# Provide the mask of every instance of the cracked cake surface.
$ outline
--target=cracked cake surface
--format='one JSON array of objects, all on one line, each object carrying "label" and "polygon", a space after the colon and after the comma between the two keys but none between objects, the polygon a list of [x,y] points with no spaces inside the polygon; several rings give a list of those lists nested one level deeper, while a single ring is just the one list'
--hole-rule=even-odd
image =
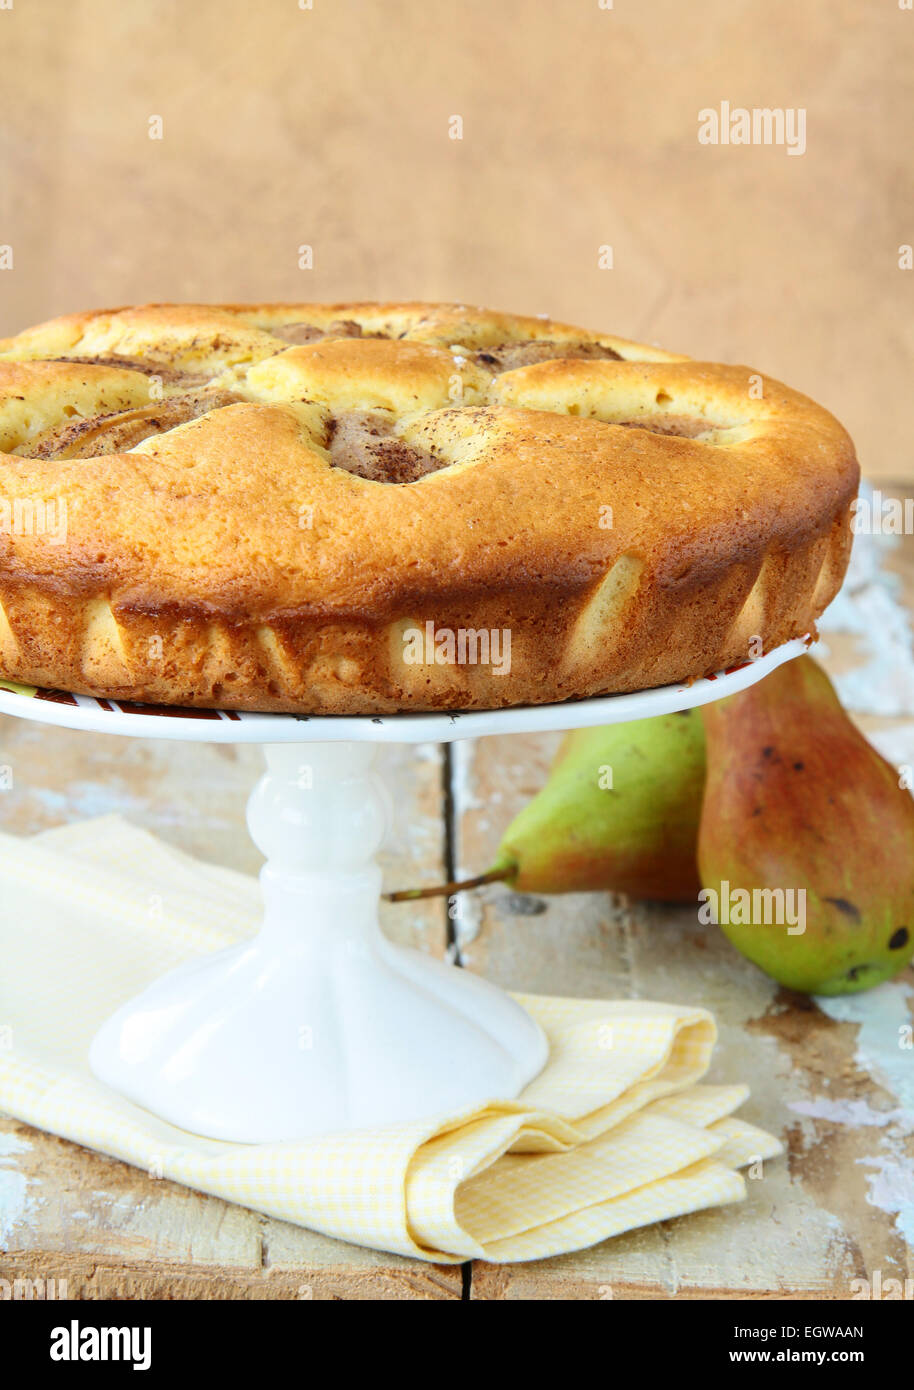
[{"label": "cracked cake surface", "polygon": [[639,689],[710,674],[808,632],[844,577],[858,470],[851,440],[830,413],[780,383],[740,366],[711,364],[561,323],[452,304],[156,305],[66,316],[0,341],[0,678],[16,683],[141,702],[320,714],[501,707]]}]

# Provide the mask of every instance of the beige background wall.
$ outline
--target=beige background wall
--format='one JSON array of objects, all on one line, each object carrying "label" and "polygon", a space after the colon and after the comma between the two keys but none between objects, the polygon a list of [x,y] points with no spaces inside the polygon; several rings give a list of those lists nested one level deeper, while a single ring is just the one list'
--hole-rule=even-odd
[{"label": "beige background wall", "polygon": [[[0,335],[66,310],[152,299],[451,298],[555,315],[710,358],[747,362],[815,395],[846,421],[871,476],[914,478],[911,441],[914,271],[899,269],[898,247],[914,240],[911,135],[914,106],[914,14],[894,0],[619,0],[607,11],[595,0],[313,0],[313,9],[282,0],[0,0],[3,95],[0,107],[0,243],[13,246],[14,269],[0,272]],[[807,108],[807,153],[798,158],[777,147],[707,147],[697,143],[698,111],[725,101],[744,106]],[[314,269],[298,269],[298,247],[313,246]],[[613,246],[614,269],[597,268],[602,244]],[[148,138],[150,116],[164,121],[162,141]],[[448,138],[453,115],[463,117],[464,139]]]}]

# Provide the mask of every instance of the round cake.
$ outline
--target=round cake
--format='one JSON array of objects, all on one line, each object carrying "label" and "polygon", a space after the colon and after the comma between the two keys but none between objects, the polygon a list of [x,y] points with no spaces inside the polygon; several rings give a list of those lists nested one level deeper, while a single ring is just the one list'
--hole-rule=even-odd
[{"label": "round cake", "polygon": [[0,343],[0,677],[17,683],[142,703],[321,714],[493,708],[629,691],[700,677],[750,659],[807,632],[840,586],[848,556],[858,468],[852,443],[838,421],[811,400],[746,367],[716,365],[548,320],[455,305],[350,303],[240,306],[157,305],[61,317]]}]

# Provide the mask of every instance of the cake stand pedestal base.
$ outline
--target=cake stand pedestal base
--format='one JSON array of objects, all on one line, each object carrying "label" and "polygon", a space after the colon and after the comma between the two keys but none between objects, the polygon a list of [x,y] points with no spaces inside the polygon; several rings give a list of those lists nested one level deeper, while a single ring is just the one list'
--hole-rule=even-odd
[{"label": "cake stand pedestal base", "polygon": [[250,798],[247,825],[267,860],[261,874],[265,919],[256,935],[236,946],[180,966],[125,1004],[100,1028],[91,1046],[90,1065],[97,1078],[140,1106],[184,1130],[222,1140],[259,1143],[298,1139],[328,1131],[388,1125],[516,1096],[543,1067],[549,1050],[541,1029],[513,999],[477,976],[386,940],[377,921],[381,873],[374,860],[387,819],[385,789],[372,769],[375,746],[354,742],[267,745],[267,769]]}]

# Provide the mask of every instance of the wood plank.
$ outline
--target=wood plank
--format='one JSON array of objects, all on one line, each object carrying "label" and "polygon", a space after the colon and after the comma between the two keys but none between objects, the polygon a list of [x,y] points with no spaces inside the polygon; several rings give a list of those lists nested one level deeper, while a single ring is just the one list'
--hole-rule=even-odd
[{"label": "wood plank", "polygon": [[[0,1213],[0,1278],[66,1279],[71,1296],[91,1298],[261,1298],[366,1299],[461,1298],[461,1268],[433,1266],[340,1242],[173,1184],[8,1119],[0,1122]],[[13,785],[0,796],[0,830],[24,835],[77,819],[116,812],[197,856],[255,874],[262,860],[244,825],[245,802],[263,764],[260,749],[120,738],[52,728],[2,716],[0,720],[0,762],[12,768]],[[381,857],[388,881],[399,884],[418,871],[433,878],[444,873],[441,749],[431,746],[381,748],[378,764],[392,792],[393,823]],[[403,908],[382,907],[385,929],[399,941],[440,956],[446,948],[446,919],[442,904],[431,902]]]},{"label": "wood plank", "polygon": [[[711,1080],[750,1082],[753,1094],[742,1115],[788,1140],[789,1157],[766,1163],[763,1178],[749,1183],[748,1201],[740,1206],[692,1216],[616,1238],[595,1249],[527,1266],[473,1266],[473,1298],[599,1298],[610,1288],[616,1297],[850,1297],[850,1280],[881,1268],[884,1277],[903,1277],[914,1270],[914,1257],[895,1227],[892,1214],[868,1203],[868,1161],[890,1163],[896,1172],[905,1152],[914,1161],[914,1147],[889,1128],[839,1126],[791,1108],[824,1099],[831,1105],[863,1099],[874,1113],[889,1111],[897,1102],[855,1058],[856,1026],[829,1020],[813,1005],[778,988],[738,954],[717,929],[699,925],[694,909],[674,909],[592,894],[537,899],[545,910],[522,916],[506,890],[492,887],[481,894],[481,930],[461,947],[465,963],[512,989],[593,997],[627,997],[698,1003],[713,1010],[722,1031]],[[462,815],[462,869],[486,864],[500,830],[530,794],[528,773],[512,793],[521,739],[497,738],[477,742],[464,784],[477,804]],[[547,760],[525,742],[522,759],[528,769]]]},{"label": "wood plank", "polygon": [[[473,1266],[473,1298],[607,1298],[678,1297],[849,1298],[852,1280],[880,1270],[884,1279],[912,1276],[914,1252],[905,1236],[914,1150],[909,1117],[891,1118],[901,1104],[871,1048],[861,1050],[862,1024],[829,1016],[813,1002],[780,989],[734,950],[717,929],[699,925],[695,911],[597,894],[521,899],[494,885],[474,895],[461,914],[463,962],[511,989],[592,997],[647,998],[703,1004],[715,1013],[722,1033],[710,1079],[749,1082],[753,1094],[741,1114],[786,1139],[787,1157],[766,1163],[762,1177],[748,1184],[748,1201],[738,1206],[697,1214],[616,1238],[590,1250],[527,1266]],[[490,862],[502,830],[545,779],[558,736],[489,738],[460,747],[455,797],[458,872],[477,872]],[[902,579],[905,603],[914,609],[914,541],[908,537],[889,562]],[[914,971],[908,969],[883,997],[908,1018],[914,1001]],[[860,644],[831,637],[828,664],[834,672],[860,659]],[[908,721],[863,716],[858,723],[870,733],[890,729]],[[861,1006],[866,1022],[883,1006],[872,994]]]}]

